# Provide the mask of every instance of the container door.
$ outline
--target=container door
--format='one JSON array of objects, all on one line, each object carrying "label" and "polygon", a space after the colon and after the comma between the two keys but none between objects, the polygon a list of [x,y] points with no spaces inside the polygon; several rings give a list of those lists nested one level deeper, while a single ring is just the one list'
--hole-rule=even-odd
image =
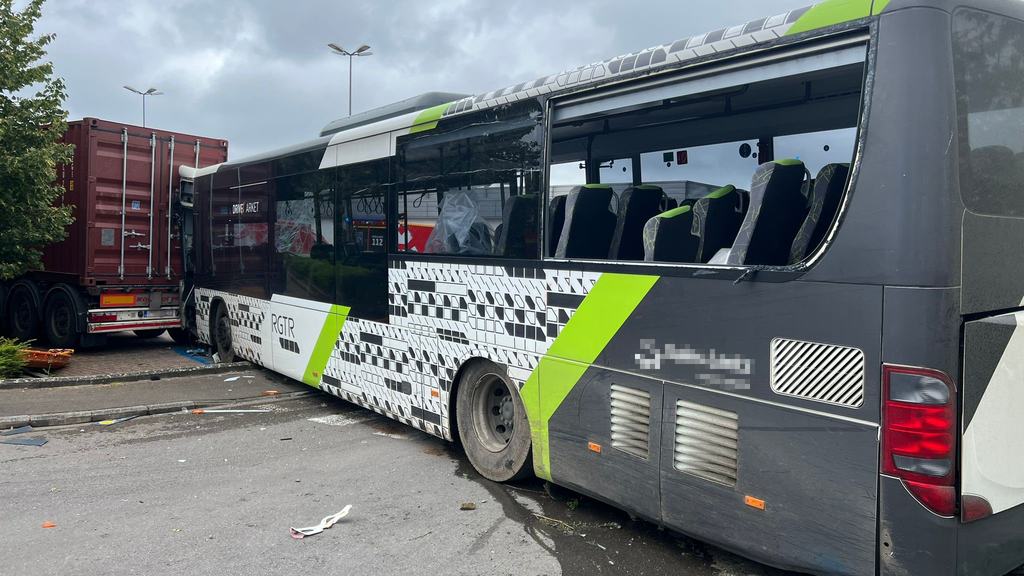
[{"label": "container door", "polygon": [[94,128],[90,135],[93,163],[90,181],[93,214],[88,240],[90,250],[93,254],[90,273],[95,276],[106,277],[105,283],[143,283],[153,275],[154,263],[152,250],[153,208],[156,189],[156,141],[153,136],[132,133],[125,129],[119,133]]}]

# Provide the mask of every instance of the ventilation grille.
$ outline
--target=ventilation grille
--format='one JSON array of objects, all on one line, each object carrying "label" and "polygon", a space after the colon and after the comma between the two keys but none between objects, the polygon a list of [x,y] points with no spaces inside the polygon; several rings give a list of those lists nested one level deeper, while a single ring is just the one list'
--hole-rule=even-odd
[{"label": "ventilation grille", "polygon": [[611,384],[611,437],[612,447],[641,458],[648,459],[649,449],[650,411],[650,392],[613,384]]},{"label": "ventilation grille", "polygon": [[855,348],[777,338],[772,341],[771,352],[771,389],[778,394],[805,398],[821,402],[848,407],[860,407],[864,400],[864,353]]},{"label": "ventilation grille", "polygon": [[676,406],[676,429],[674,451],[674,467],[678,470],[707,480],[735,487],[737,475],[738,417],[736,413],[678,400]]}]

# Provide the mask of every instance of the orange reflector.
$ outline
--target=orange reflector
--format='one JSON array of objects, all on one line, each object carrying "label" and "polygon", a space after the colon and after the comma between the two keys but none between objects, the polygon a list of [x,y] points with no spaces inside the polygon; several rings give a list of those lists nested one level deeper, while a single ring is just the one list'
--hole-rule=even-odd
[{"label": "orange reflector", "polygon": [[590,450],[597,453],[601,453],[603,447],[599,444],[591,442],[590,443],[589,441],[588,446]]},{"label": "orange reflector", "polygon": [[41,526],[44,528],[49,528],[56,527],[57,525],[51,522],[47,521]]},{"label": "orange reflector", "polygon": [[100,298],[100,306],[103,307],[126,306],[134,306],[136,303],[136,294],[102,294]]},{"label": "orange reflector", "polygon": [[765,510],[765,501],[749,496],[745,496],[745,504],[760,510]]},{"label": "orange reflector", "polygon": [[192,411],[192,414],[204,414],[205,412],[205,411],[201,409],[197,409]]},{"label": "orange reflector", "polygon": [[278,395],[281,393],[278,391],[271,390],[269,391],[263,391],[262,394],[265,395]]},{"label": "orange reflector", "polygon": [[431,396],[434,397],[439,397],[439,392],[436,390],[431,390]]}]

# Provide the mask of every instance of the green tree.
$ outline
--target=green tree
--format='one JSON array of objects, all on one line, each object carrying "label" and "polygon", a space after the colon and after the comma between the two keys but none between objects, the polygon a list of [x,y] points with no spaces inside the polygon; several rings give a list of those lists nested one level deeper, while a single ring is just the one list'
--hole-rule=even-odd
[{"label": "green tree", "polygon": [[64,228],[73,221],[70,206],[60,206],[64,188],[54,183],[57,165],[71,161],[73,147],[58,142],[65,131],[67,113],[61,106],[67,95],[62,79],[52,77],[52,63],[44,61],[46,47],[54,38],[53,34],[35,36],[34,30],[44,0],[32,0],[22,11],[15,11],[12,0],[0,0],[0,280],[18,276],[27,270],[41,267],[41,247],[62,240],[68,235]]}]

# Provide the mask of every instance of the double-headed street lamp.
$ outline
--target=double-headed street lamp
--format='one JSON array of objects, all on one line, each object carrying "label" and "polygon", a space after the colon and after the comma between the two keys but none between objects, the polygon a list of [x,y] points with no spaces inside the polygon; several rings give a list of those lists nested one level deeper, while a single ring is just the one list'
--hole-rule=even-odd
[{"label": "double-headed street lamp", "polygon": [[146,109],[145,102],[146,96],[155,96],[162,95],[163,93],[152,87],[144,92],[127,85],[122,87],[134,93],[142,96],[143,119],[142,126],[145,127],[146,123]]},{"label": "double-headed street lamp", "polygon": [[371,56],[370,46],[364,44],[353,52],[349,52],[332,42],[327,45],[332,49],[333,53],[339,55],[349,57],[349,106],[348,115],[351,116],[352,112],[352,58],[359,56]]}]

